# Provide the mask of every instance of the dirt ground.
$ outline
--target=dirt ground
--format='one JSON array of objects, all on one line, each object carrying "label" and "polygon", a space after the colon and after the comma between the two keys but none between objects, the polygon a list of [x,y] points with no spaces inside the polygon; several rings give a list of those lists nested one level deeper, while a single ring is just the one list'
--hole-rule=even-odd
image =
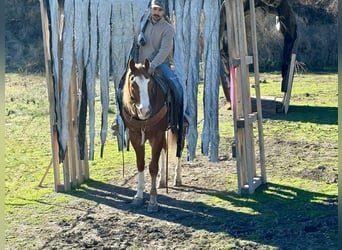
[{"label": "dirt ground", "polygon": [[[183,179],[184,185],[176,189],[169,184],[168,193],[164,190],[159,190],[159,198],[160,208],[158,212],[153,214],[147,213],[147,194],[145,206],[135,207],[130,203],[132,197],[135,193],[135,174],[130,171],[123,183],[106,183],[90,182],[88,187],[73,194],[81,198],[66,206],[63,212],[72,213],[73,221],[61,221],[50,230],[57,233],[46,235],[47,231],[42,235],[44,229],[39,232],[43,245],[40,249],[211,249],[336,249],[334,234],[337,234],[337,202],[335,198],[329,198],[325,200],[326,205],[318,204],[307,204],[302,206],[303,210],[291,209],[289,202],[281,199],[272,198],[265,204],[253,205],[258,199],[245,202],[239,200],[237,195],[233,192],[227,192],[226,184],[233,172],[234,167],[231,160],[225,159],[218,164],[210,164],[199,161],[185,165]],[[257,211],[250,214],[245,214],[243,208],[239,211],[226,209],[217,204],[210,207],[201,200],[219,197],[232,203],[237,207],[248,207]],[[330,211],[323,216],[314,216],[309,213],[324,209]],[[282,188],[274,184],[268,184],[267,189],[274,190]],[[270,224],[266,217],[266,213],[275,213]],[[93,200],[93,205],[82,201],[82,199]]]},{"label": "dirt ground", "polygon": [[[299,152],[308,159],[316,154],[322,145],[287,141],[280,138],[267,140],[265,146],[269,165],[280,166],[268,170],[269,184],[259,188],[253,196],[241,196],[237,194],[236,173],[236,165],[229,152],[231,138],[221,142],[227,148],[221,147],[219,163],[211,163],[206,156],[199,156],[192,162],[184,161],[183,176],[183,186],[174,188],[172,181],[172,169],[170,169],[168,189],[159,189],[159,212],[151,214],[147,212],[148,194],[145,194],[145,205],[136,208],[130,203],[136,191],[136,172],[134,167],[126,167],[125,176],[120,182],[104,183],[91,180],[86,187],[70,194],[76,198],[62,209],[64,213],[70,213],[72,220],[54,222],[39,231],[39,249],[172,249],[337,249],[337,197],[308,191],[291,185],[283,185],[272,182],[273,176],[291,176],[296,175],[304,180],[319,181],[333,185],[337,184],[337,169],[328,169],[322,166],[309,170],[295,173],[292,166],[286,163],[289,156]],[[327,144],[327,154],[336,154],[336,145]],[[149,173],[145,170],[146,186],[145,190],[149,191]],[[316,199],[321,202],[312,202]],[[280,148],[283,154],[279,154]]]}]

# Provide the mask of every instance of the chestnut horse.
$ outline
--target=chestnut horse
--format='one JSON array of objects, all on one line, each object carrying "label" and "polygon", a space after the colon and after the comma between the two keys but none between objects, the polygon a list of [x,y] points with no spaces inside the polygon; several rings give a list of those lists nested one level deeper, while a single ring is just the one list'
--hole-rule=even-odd
[{"label": "chestnut horse", "polygon": [[[160,172],[159,187],[166,187],[166,152],[171,155],[170,151],[173,151],[177,144],[177,133],[172,133],[168,128],[168,109],[167,94],[148,72],[150,62],[146,59],[144,64],[136,64],[132,58],[129,62],[124,84],[122,88],[122,107],[121,113],[125,126],[129,131],[129,137],[136,154],[136,161],[138,172],[138,177],[137,192],[133,199],[133,204],[138,205],[142,205],[145,185],[144,175],[145,161],[145,143],[148,139],[151,147],[151,161],[149,165],[149,170],[151,178],[151,183],[150,198],[148,206],[148,211],[153,212],[158,210],[157,195],[157,177],[159,168],[158,164],[160,161]],[[175,175],[175,185],[181,185],[181,175],[180,156],[177,160]]]}]

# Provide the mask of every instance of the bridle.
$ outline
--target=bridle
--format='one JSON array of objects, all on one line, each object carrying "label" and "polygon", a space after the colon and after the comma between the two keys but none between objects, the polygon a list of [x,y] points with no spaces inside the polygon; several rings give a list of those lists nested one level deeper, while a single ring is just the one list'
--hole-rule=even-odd
[{"label": "bridle", "polygon": [[[145,120],[141,120],[135,117],[131,114],[123,107],[122,110],[123,117],[132,127],[136,129],[140,129],[144,130],[149,129],[157,124],[167,113],[167,107],[166,102],[157,113],[149,118]],[[131,100],[134,100],[134,96],[131,90],[131,88],[132,80],[127,83],[129,84],[128,89]],[[135,106],[135,103],[131,104]]]}]

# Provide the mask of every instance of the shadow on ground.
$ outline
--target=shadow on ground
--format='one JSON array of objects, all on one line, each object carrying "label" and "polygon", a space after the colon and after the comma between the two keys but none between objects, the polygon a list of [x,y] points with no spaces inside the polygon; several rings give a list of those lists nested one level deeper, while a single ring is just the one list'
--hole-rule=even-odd
[{"label": "shadow on ground", "polygon": [[131,205],[131,200],[135,193],[132,189],[91,180],[85,186],[70,194],[120,210],[178,224],[198,230],[205,230],[209,232],[226,234],[232,237],[255,242],[285,249],[298,249],[298,244],[309,248],[317,245],[326,249],[335,249],[337,240],[337,197],[333,196],[271,183],[257,189],[254,195],[242,196],[232,192],[225,192],[191,186],[183,186],[179,188],[172,188],[172,191],[207,194],[209,199],[214,198],[213,206],[200,201],[190,201],[172,198],[166,195],[159,195],[160,210],[156,213],[147,213],[147,196],[145,205],[141,207],[135,207]]},{"label": "shadow on ground", "polygon": [[289,110],[287,114],[282,113],[272,114],[263,114],[263,117],[274,120],[281,120],[297,122],[307,122],[321,124],[334,125],[338,125],[338,107],[330,107],[310,106],[290,105]]}]

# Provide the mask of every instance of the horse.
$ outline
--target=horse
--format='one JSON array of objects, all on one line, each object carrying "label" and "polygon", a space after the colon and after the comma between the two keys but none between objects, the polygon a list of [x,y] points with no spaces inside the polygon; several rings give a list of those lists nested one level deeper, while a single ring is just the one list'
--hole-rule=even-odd
[{"label": "horse", "polygon": [[[170,104],[167,92],[148,72],[150,64],[147,58],[143,64],[137,63],[132,59],[130,59],[128,65],[124,83],[122,89],[122,99],[121,112],[124,124],[129,132],[129,138],[135,152],[138,175],[137,191],[133,199],[132,204],[137,205],[141,205],[145,202],[143,197],[145,185],[144,173],[145,163],[145,142],[149,141],[151,148],[151,161],[149,165],[149,171],[151,178],[151,184],[149,204],[147,209],[149,213],[158,211],[157,192],[157,178],[160,162],[160,177],[158,181],[158,188],[165,188],[167,184],[166,167],[166,158],[170,163],[169,158],[177,161],[175,172],[174,185],[179,187],[182,183],[181,176],[181,158],[176,156],[172,159],[172,154],[177,145],[177,140],[178,136],[176,131],[169,129],[169,117],[168,113]],[[182,141],[184,142],[184,131]]]}]

